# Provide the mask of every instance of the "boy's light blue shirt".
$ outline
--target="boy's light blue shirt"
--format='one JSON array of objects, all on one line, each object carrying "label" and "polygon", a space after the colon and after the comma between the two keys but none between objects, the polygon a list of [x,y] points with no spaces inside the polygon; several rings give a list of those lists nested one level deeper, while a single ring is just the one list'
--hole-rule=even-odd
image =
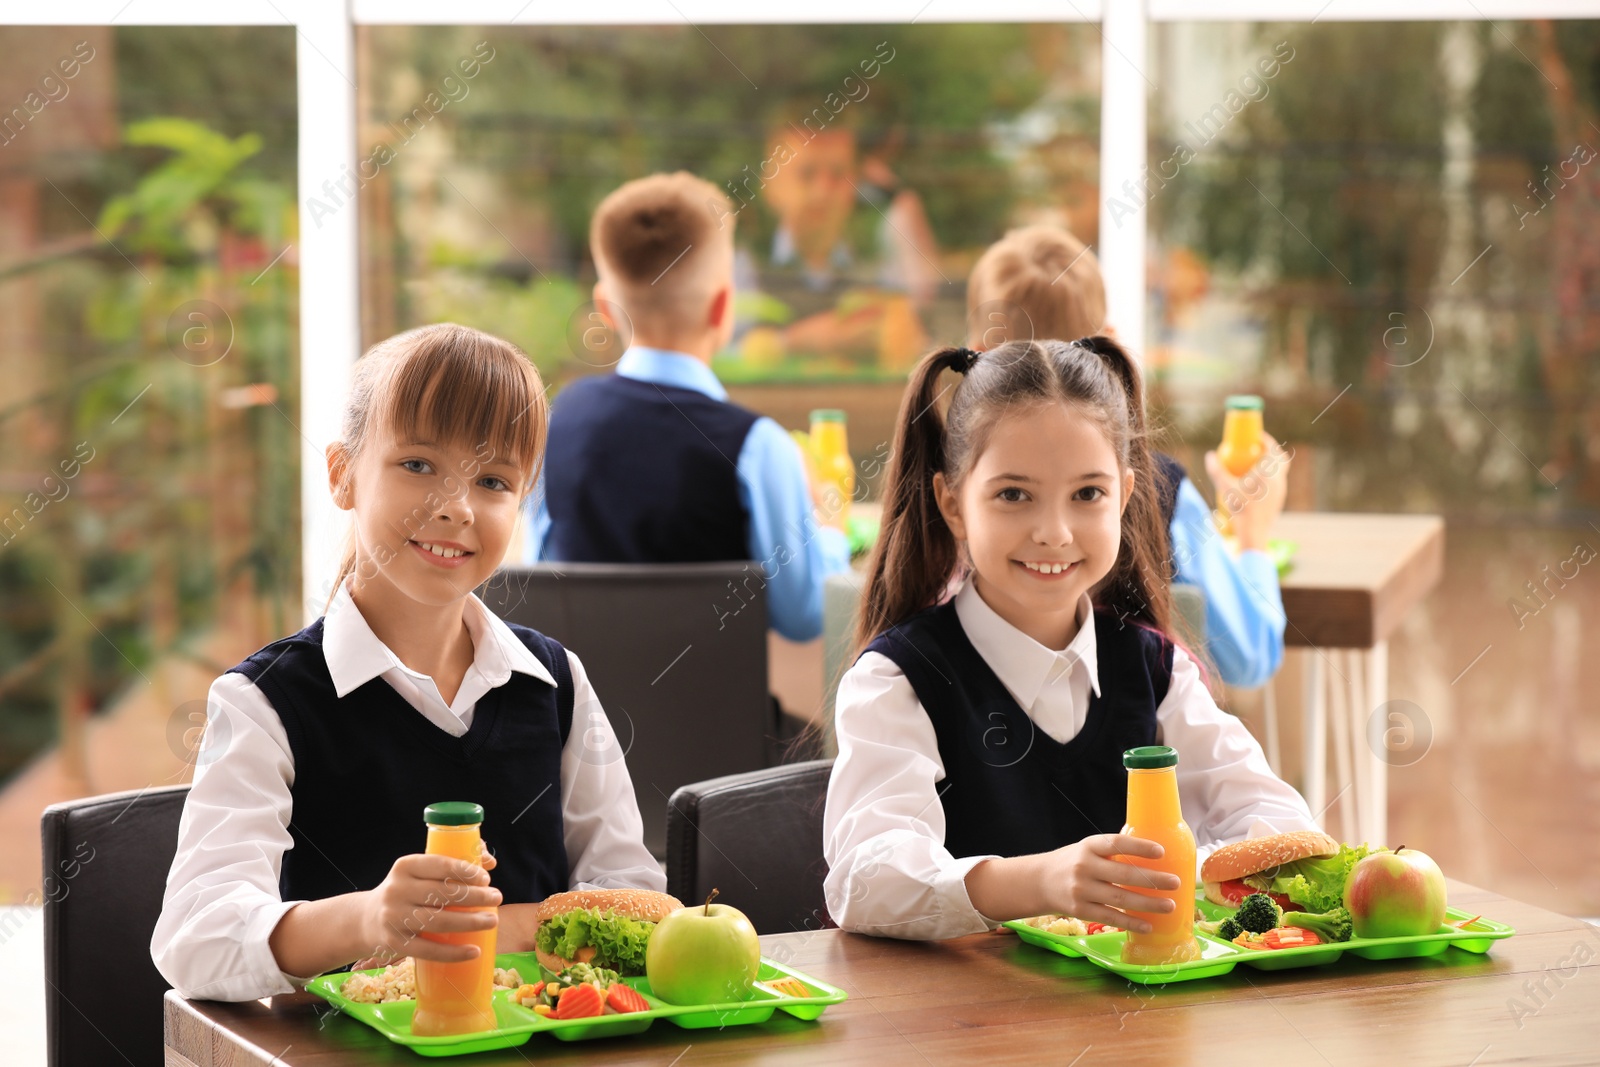
[{"label": "boy's light blue shirt", "polygon": [[1187,477],[1181,482],[1171,528],[1172,552],[1176,570],[1174,581],[1199,586],[1205,597],[1206,647],[1225,683],[1239,688],[1255,688],[1268,682],[1279,667],[1283,658],[1285,621],[1276,566],[1266,552],[1245,550],[1235,558],[1228,550],[1212,518],[1211,508]]},{"label": "boy's light blue shirt", "polygon": [[[740,500],[749,518],[748,545],[750,559],[761,562],[766,575],[769,618],[772,629],[789,640],[806,641],[821,635],[823,616],[822,586],[826,576],[849,569],[849,542],[840,530],[817,525],[801,453],[790,435],[771,418],[761,417],[751,426],[736,462]],[[717,400],[727,401],[727,391],[706,363],[686,353],[637,346],[629,349],[617,364],[616,373],[637,380],[692,390]],[[544,498],[542,476],[529,500],[534,508],[523,559],[542,562],[551,522]]]}]

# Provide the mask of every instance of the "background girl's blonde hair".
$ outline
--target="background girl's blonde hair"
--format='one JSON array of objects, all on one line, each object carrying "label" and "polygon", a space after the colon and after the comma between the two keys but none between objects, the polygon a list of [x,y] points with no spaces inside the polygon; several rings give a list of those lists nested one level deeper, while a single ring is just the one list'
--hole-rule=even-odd
[{"label": "background girl's blonde hair", "polygon": [[[534,365],[517,345],[465,326],[445,322],[405,331],[373,346],[357,361],[350,393],[344,409],[339,441],[347,452],[346,482],[357,458],[383,430],[397,439],[463,446],[473,451],[479,464],[508,460],[526,473],[521,496],[526,497],[537,480],[542,463],[548,423],[548,408],[543,384]],[[357,564],[354,535],[346,543],[328,604]],[[476,472],[461,472],[469,482]]]}]

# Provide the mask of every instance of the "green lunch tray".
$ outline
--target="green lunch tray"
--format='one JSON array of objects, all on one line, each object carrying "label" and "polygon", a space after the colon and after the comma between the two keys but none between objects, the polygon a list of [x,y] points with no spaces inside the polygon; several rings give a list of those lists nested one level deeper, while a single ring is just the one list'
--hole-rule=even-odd
[{"label": "green lunch tray", "polygon": [[[413,1036],[410,1025],[416,1002],[411,1000],[377,1004],[353,1003],[338,991],[350,973],[342,972],[320,976],[307,983],[306,990],[326,999],[345,1014],[372,1027],[393,1042],[424,1056],[451,1056],[523,1045],[535,1033],[547,1033],[560,1040],[573,1041],[641,1033],[660,1018],[686,1029],[713,1028],[767,1022],[777,1010],[806,1021],[817,1019],[827,1007],[846,1000],[844,991],[763,957],[752,1000],[698,1005],[671,1005],[654,997],[647,977],[621,979],[642,994],[652,1010],[562,1021],[542,1016],[509,1000],[510,990],[497,989],[493,996],[498,1028],[469,1035],[437,1037]],[[496,968],[516,968],[523,977],[535,981],[552,977],[531,953],[497,955]],[[767,981],[787,977],[797,979],[814,994],[799,999],[765,987]],[[380,974],[382,967],[359,973]]]},{"label": "green lunch tray", "polygon": [[1294,557],[1298,548],[1297,542],[1279,538],[1269,538],[1266,548],[1267,555],[1273,562],[1278,575],[1280,579],[1286,576],[1293,566]]},{"label": "green lunch tray", "polygon": [[871,551],[880,534],[880,519],[852,515],[847,518],[847,536],[852,558],[863,555]]},{"label": "green lunch tray", "polygon": [[[1443,926],[1433,934],[1378,939],[1354,938],[1348,941],[1296,948],[1264,950],[1247,949],[1196,931],[1203,952],[1200,959],[1170,965],[1127,965],[1121,961],[1122,932],[1075,936],[1054,935],[1014,920],[1003,924],[1026,942],[1066,956],[1083,958],[1134,983],[1152,985],[1218,976],[1230,972],[1238,963],[1261,970],[1282,970],[1333,963],[1346,953],[1373,960],[1436,956],[1453,947],[1480,954],[1488,951],[1494,941],[1513,936],[1514,928],[1479,917],[1467,930]],[[1220,906],[1197,896],[1197,907],[1207,920],[1218,920],[1232,914],[1234,909]],[[1473,913],[1449,907],[1446,914],[1447,923],[1473,918]]]}]

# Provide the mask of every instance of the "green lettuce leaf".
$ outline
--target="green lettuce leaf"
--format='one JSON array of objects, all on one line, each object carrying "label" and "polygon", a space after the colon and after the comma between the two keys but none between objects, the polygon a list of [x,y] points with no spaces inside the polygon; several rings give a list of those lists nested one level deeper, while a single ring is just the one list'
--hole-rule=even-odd
[{"label": "green lettuce leaf", "polygon": [[575,909],[561,916],[540,923],[536,938],[537,949],[571,960],[575,958],[580,947],[591,946],[597,951],[591,966],[611,969],[629,977],[645,974],[645,949],[656,924],[589,909]]},{"label": "green lettuce leaf", "polygon": [[1275,875],[1265,887],[1269,891],[1282,894],[1311,913],[1321,913],[1342,906],[1345,883],[1353,866],[1372,852],[1366,845],[1355,847],[1344,845],[1336,856],[1304,859],[1278,867]]}]

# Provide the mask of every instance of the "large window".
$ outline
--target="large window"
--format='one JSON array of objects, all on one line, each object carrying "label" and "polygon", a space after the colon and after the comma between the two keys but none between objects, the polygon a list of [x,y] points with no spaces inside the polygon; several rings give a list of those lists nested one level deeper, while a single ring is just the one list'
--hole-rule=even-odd
[{"label": "large window", "polygon": [[[298,402],[295,37],[293,29],[0,27],[0,375],[3,379],[0,540],[0,778],[59,743],[40,775],[39,802],[56,799],[61,782],[80,789],[145,785],[144,766],[182,762],[204,716],[204,695],[168,683],[190,662],[209,672],[299,624],[299,439],[293,420]],[[88,745],[91,713],[132,700],[158,737],[170,724],[171,745],[146,758],[127,747]],[[37,865],[4,874],[8,885],[27,885],[38,877]]]},{"label": "large window", "polygon": [[453,318],[514,338],[555,382],[610,365],[619,350],[591,329],[589,217],[602,196],[626,180],[659,170],[689,169],[728,192],[738,251],[738,334],[714,364],[724,381],[737,385],[888,385],[863,418],[887,423],[908,369],[931,343],[959,342],[965,335],[965,277],[976,256],[1011,225],[1041,219],[1057,220],[1094,241],[1098,210],[1100,46],[1096,29],[1086,25],[678,26],[617,28],[366,28],[358,34],[361,80],[363,331],[368,342],[417,323]]},{"label": "large window", "polygon": [[1222,394],[1256,390],[1266,395],[1269,427],[1296,450],[1295,506],[1322,510],[1436,512],[1448,518],[1445,579],[1394,641],[1392,690],[1422,707],[1436,741],[1431,757],[1393,777],[1391,826],[1427,826],[1433,854],[1511,893],[1578,915],[1596,912],[1592,859],[1521,844],[1534,826],[1575,833],[1582,819],[1548,809],[1549,796],[1518,785],[1538,780],[1586,781],[1596,721],[1579,710],[1598,679],[1583,648],[1600,618],[1600,583],[1587,573],[1600,538],[1600,250],[1600,23],[1572,21],[1270,24],[1176,23],[1152,26],[1149,143],[1150,282],[1146,339],[1159,402],[1192,469],[1219,432]]}]

